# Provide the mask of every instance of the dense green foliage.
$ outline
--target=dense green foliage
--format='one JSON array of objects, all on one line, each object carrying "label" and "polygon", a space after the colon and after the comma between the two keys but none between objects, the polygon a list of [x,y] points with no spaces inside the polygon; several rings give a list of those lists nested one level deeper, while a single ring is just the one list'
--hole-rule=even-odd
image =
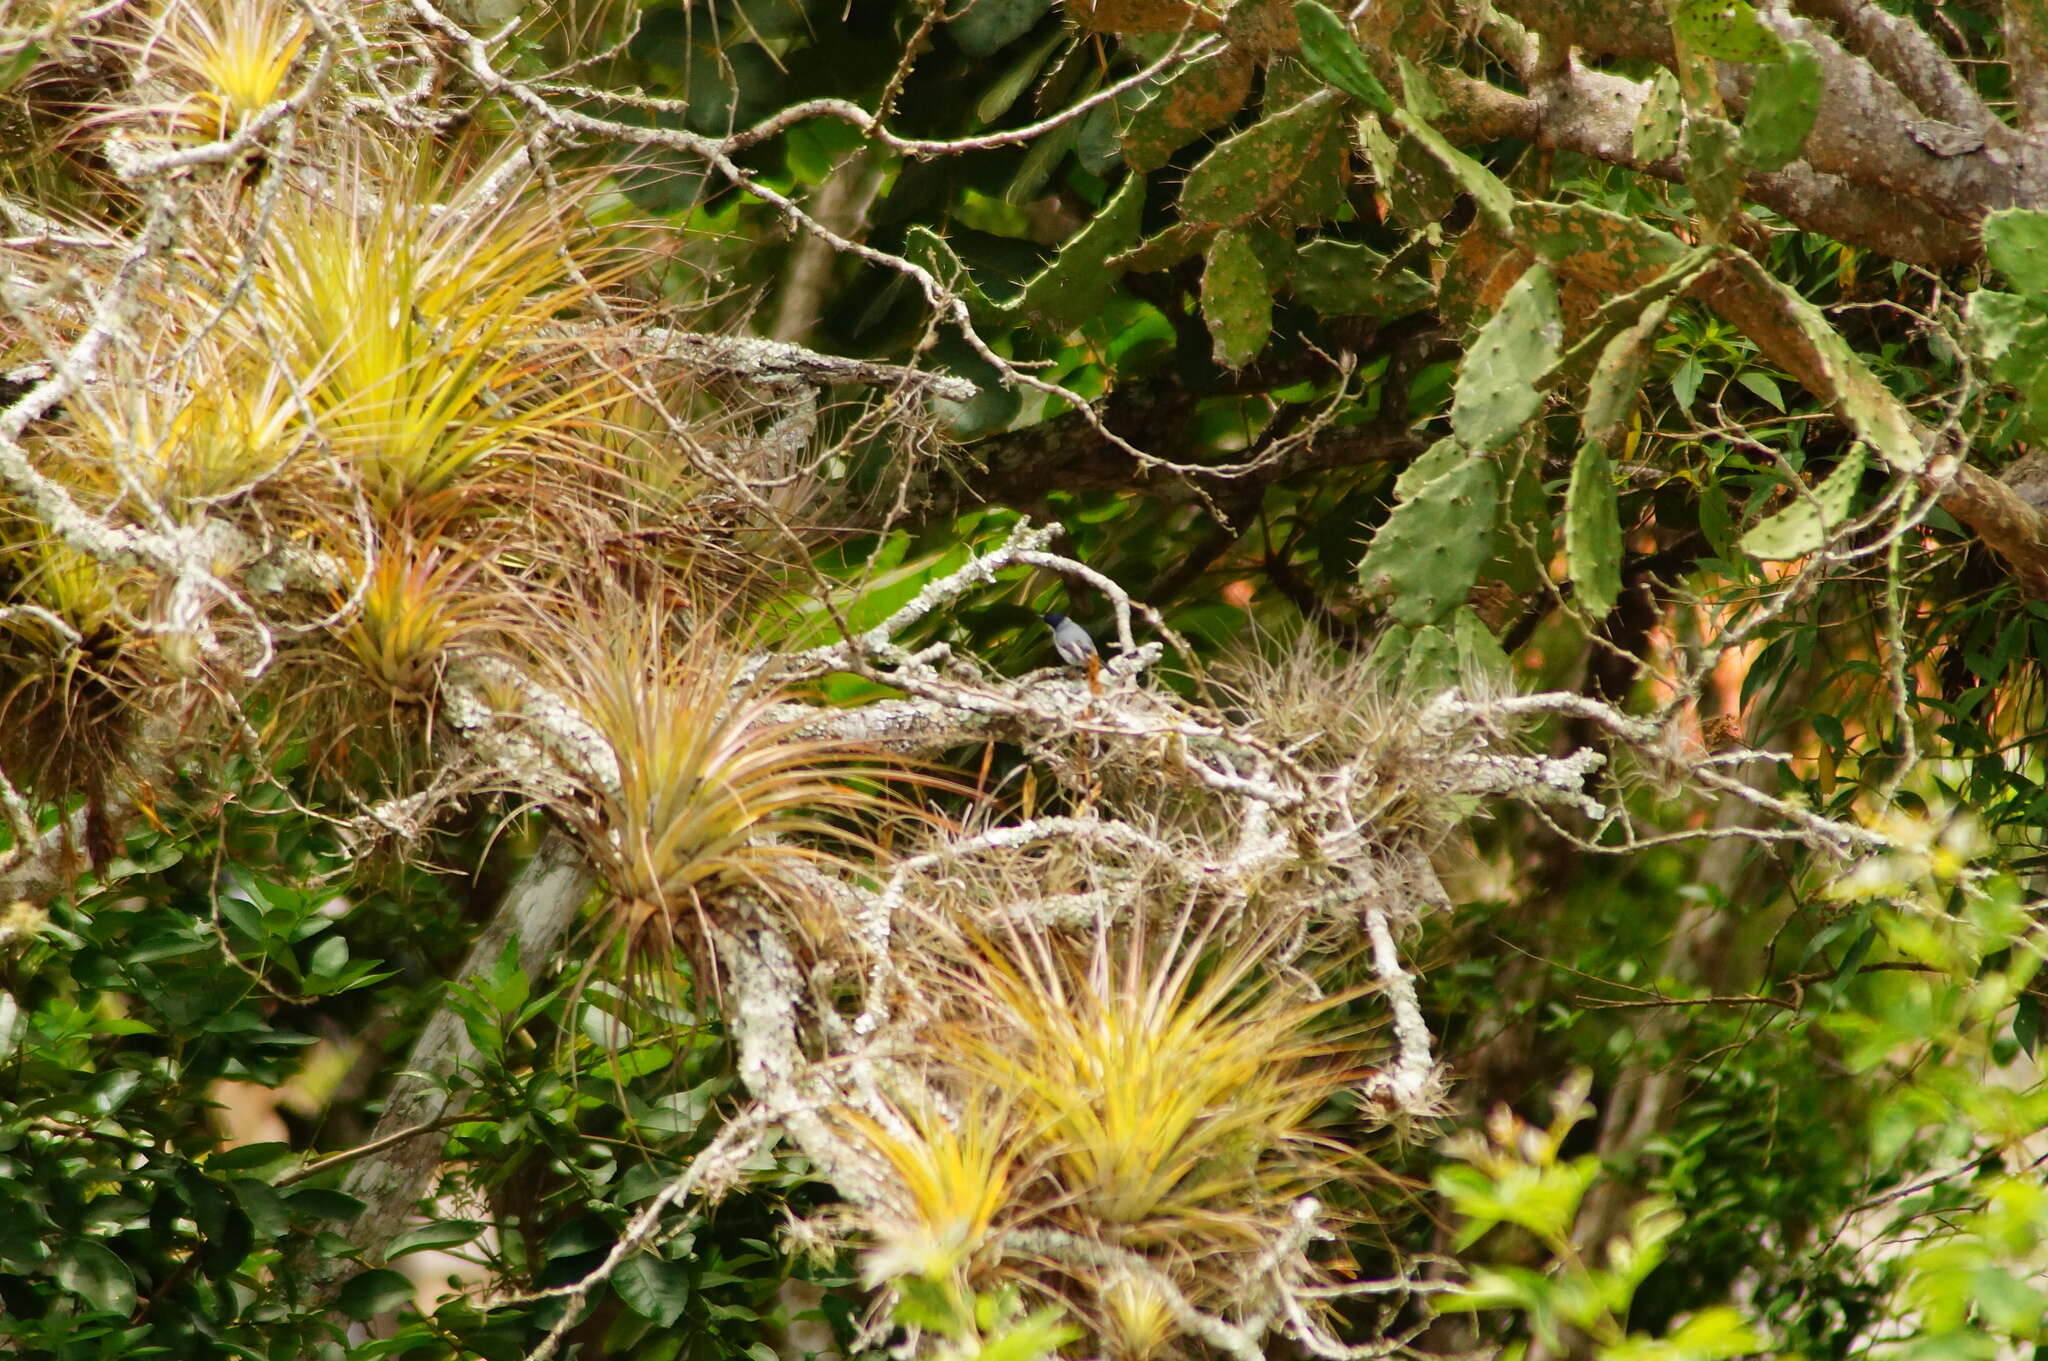
[{"label": "dense green foliage", "polygon": [[[1805,4],[1247,0],[445,7],[179,1],[153,8],[18,5],[0,27],[7,338],[0,342],[0,775],[0,1346],[28,1357],[581,1355],[705,1360],[811,1349],[967,1357],[1450,1354],[1640,1358],[2006,1356],[2048,1339],[2040,909],[2048,641],[2048,174],[2048,18],[2031,3],[1933,5]],[[1128,972],[1206,1077],[1260,1045],[1273,1072],[1175,1123],[1156,1094],[1122,1111],[1147,1034],[1086,955],[1004,956],[1006,914],[1142,885]],[[1187,922],[1220,907],[1173,877],[1248,825],[1238,795],[1294,762],[1360,797],[1359,872],[1406,906],[1287,916],[1333,870],[1330,828],[1274,801],[1298,849],[1224,895],[1247,935]],[[1050,663],[1038,612],[1066,608],[1109,646],[1126,603],[1140,642],[1170,641],[1155,710],[1068,676],[1063,710],[1004,679]],[[395,1238],[362,1228],[380,1111],[414,1064],[438,1156]],[[473,950],[556,860],[597,867],[562,947]],[[655,338],[742,329],[874,367],[778,374]],[[1387,1088],[1406,1050],[1391,919],[1446,1087]],[[873,1078],[864,1024],[904,1011],[919,1097]],[[1517,747],[1581,764],[1483,788],[1442,773]],[[611,765],[550,741],[548,703],[578,712]],[[905,796],[878,739],[953,773]],[[861,954],[908,897],[900,978]],[[236,86],[207,24],[266,36]],[[783,1032],[815,1069],[790,1079],[745,1045]],[[1158,1191],[1110,1155],[1136,1147],[1189,1178]],[[820,732],[895,703],[913,735]],[[1428,706],[1455,686],[1486,711],[1455,733]],[[795,956],[784,1016],[747,985]],[[1300,1317],[1257,1313],[1284,1256]],[[448,1067],[424,1067],[436,1016],[467,1040]],[[1032,849],[942,846],[1046,822]],[[1065,526],[1058,558],[1033,540],[1022,516]]]}]

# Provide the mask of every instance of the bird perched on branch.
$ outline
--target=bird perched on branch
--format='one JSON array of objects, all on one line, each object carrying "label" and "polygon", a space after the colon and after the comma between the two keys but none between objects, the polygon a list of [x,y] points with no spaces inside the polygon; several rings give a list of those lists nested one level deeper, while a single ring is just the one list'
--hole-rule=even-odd
[{"label": "bird perched on branch", "polygon": [[1085,668],[1091,691],[1097,695],[1101,692],[1099,678],[1101,664],[1099,654],[1091,635],[1081,626],[1067,616],[1057,611],[1048,611],[1042,617],[1051,630],[1055,650],[1064,662],[1073,667]]}]

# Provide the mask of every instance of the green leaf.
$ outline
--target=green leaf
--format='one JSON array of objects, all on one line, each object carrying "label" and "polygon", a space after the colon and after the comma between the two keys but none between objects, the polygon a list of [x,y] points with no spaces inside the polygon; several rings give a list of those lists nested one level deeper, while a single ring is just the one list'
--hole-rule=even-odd
[{"label": "green leaf", "polygon": [[1386,321],[1410,314],[1427,305],[1432,293],[1428,282],[1405,268],[1389,271],[1387,258],[1362,245],[1317,239],[1295,249],[1285,278],[1287,286],[1296,297],[1326,316],[1365,316]]},{"label": "green leaf", "polygon": [[100,1311],[127,1314],[134,1309],[137,1297],[134,1275],[129,1266],[97,1239],[75,1236],[58,1249],[55,1265],[55,1278],[61,1288],[80,1297]]},{"label": "green leaf", "polygon": [[1187,224],[1229,226],[1262,212],[1280,199],[1320,151],[1322,139],[1330,135],[1339,109],[1336,93],[1327,90],[1269,116],[1216,146],[1190,173],[1179,197],[1180,214]]},{"label": "green leaf", "polygon": [[1542,406],[1542,393],[1538,385],[1557,358],[1563,335],[1555,279],[1547,268],[1538,264],[1525,271],[1471,345],[1456,381],[1451,415],[1452,427],[1459,440],[1472,451],[1489,451],[1509,441]]},{"label": "green leaf", "polygon": [[1469,455],[1452,439],[1435,444],[1396,484],[1400,501],[1374,536],[1358,568],[1359,579],[1397,622],[1416,627],[1434,622],[1462,602],[1492,550],[1493,532],[1502,494],[1501,474],[1494,459]]},{"label": "green leaf", "polygon": [[1757,72],[1742,125],[1739,155],[1744,166],[1763,173],[1773,172],[1796,159],[1819,114],[1826,83],[1821,62],[1813,47],[1802,39],[1786,43],[1784,59],[1762,66]]},{"label": "green leaf", "polygon": [[1847,518],[1867,460],[1865,446],[1860,443],[1852,446],[1829,475],[1809,492],[1803,490],[1794,503],[1748,530],[1740,544],[1749,554],[1767,561],[1798,558],[1823,547],[1831,530]]},{"label": "green leaf", "polygon": [[1505,236],[1513,233],[1514,196],[1504,183],[1482,164],[1454,146],[1423,119],[1408,109],[1397,108],[1392,115],[1394,121],[1437,160],[1474,199],[1482,215],[1495,231]]},{"label": "green leaf", "polygon": [[1653,339],[1664,323],[1673,299],[1668,294],[1650,303],[1631,324],[1613,336],[1603,349],[1590,377],[1582,421],[1584,439],[1610,449],[1621,435],[1641,390]]},{"label": "green leaf", "polygon": [[337,1306],[352,1319],[363,1320],[397,1309],[411,1302],[416,1294],[413,1284],[405,1275],[394,1270],[380,1268],[363,1272],[351,1278],[341,1289],[337,1298]]},{"label": "green leaf", "polygon": [[361,1200],[340,1191],[327,1188],[307,1187],[288,1192],[286,1199],[292,1213],[318,1219],[351,1220],[360,1215],[365,1207]]},{"label": "green leaf", "polygon": [[286,1160],[294,1155],[290,1144],[279,1142],[262,1142],[245,1144],[208,1155],[205,1166],[209,1172],[242,1171],[264,1167]]},{"label": "green leaf", "polygon": [[1201,309],[1213,342],[1214,361],[1233,370],[1241,368],[1262,350],[1271,327],[1271,293],[1264,270],[1245,232],[1229,231],[1220,234],[1212,244],[1202,279]]},{"label": "green leaf", "polygon": [[473,1241],[486,1227],[482,1222],[463,1220],[439,1220],[407,1230],[393,1237],[383,1252],[387,1261],[420,1251],[444,1249]]},{"label": "green leaf", "polygon": [[2043,1001],[2037,994],[2022,994],[2017,1003],[2012,1024],[2013,1040],[2030,1059],[2035,1055],[2041,1033],[2043,1016]]},{"label": "green leaf", "polygon": [[1062,335],[1100,313],[1120,274],[1108,262],[1138,244],[1144,195],[1144,176],[1132,173],[1083,229],[1070,239],[1048,266],[1029,281],[1013,306],[1045,331]]},{"label": "green leaf", "polygon": [[1781,412],[1787,410],[1780,386],[1774,378],[1757,370],[1744,370],[1735,375],[1735,381]]},{"label": "green leaf", "polygon": [[988,82],[975,106],[974,115],[976,124],[984,126],[1000,118],[1037,78],[1056,48],[1070,41],[1069,32],[1056,26],[1046,37],[1020,57],[1006,70]]},{"label": "green leaf", "polygon": [[1465,685],[1488,682],[1506,686],[1512,681],[1513,665],[1496,636],[1470,607],[1458,608],[1453,614],[1451,635],[1457,660],[1459,683]]},{"label": "green leaf", "polygon": [[1754,9],[1742,0],[1681,0],[1672,13],[1672,29],[1684,44],[1697,53],[1723,61],[1758,62],[1778,60],[1784,53],[1784,43],[1760,21]]},{"label": "green leaf", "polygon": [[1302,60],[1320,77],[1336,88],[1362,101],[1374,114],[1391,115],[1395,108],[1394,102],[1369,65],[1346,22],[1316,0],[1298,0],[1293,8],[1300,36]]},{"label": "green leaf", "polygon": [[1613,462],[1603,442],[1589,439],[1582,444],[1574,463],[1566,499],[1565,537],[1568,572],[1579,603],[1593,619],[1605,618],[1620,597],[1623,543]]},{"label": "green leaf", "polygon": [[1406,137],[1397,145],[1375,117],[1361,116],[1355,123],[1358,145],[1371,167],[1373,180],[1384,194],[1390,215],[1404,225],[1419,230],[1448,214],[1459,188],[1440,162],[1415,139]]},{"label": "green leaf", "polygon": [[1686,181],[1701,214],[1712,224],[1726,223],[1736,211],[1742,187],[1742,168],[1736,153],[1740,134],[1726,119],[1709,116],[1696,116],[1686,121],[1682,138]]},{"label": "green leaf", "polygon": [[1633,128],[1631,152],[1636,160],[1647,163],[1661,161],[1675,153],[1683,115],[1683,98],[1678,82],[1670,71],[1659,68],[1651,82],[1651,89]]},{"label": "green leaf", "polygon": [[1738,255],[1733,258],[1746,277],[1767,291],[1812,347],[1812,357],[1836,390],[1823,396],[1835,405],[1857,435],[1893,468],[1916,473],[1926,460],[1914,419],[1901,401],[1888,389],[1813,305],[1765,270],[1751,257]]},{"label": "green leaf", "polygon": [[651,1252],[641,1252],[625,1258],[613,1276],[613,1285],[620,1298],[637,1313],[664,1328],[672,1326],[687,1306],[692,1295],[688,1263],[670,1262]]},{"label": "green leaf", "polygon": [[978,58],[987,56],[1028,32],[1051,7],[1051,0],[977,0],[972,4],[960,8],[955,16],[947,20],[947,30],[955,43],[970,56]]},{"label": "green leaf", "polygon": [[35,66],[41,55],[40,43],[30,40],[10,56],[0,60],[0,95],[10,89]]},{"label": "green leaf", "polygon": [[1056,1307],[1047,1307],[1036,1312],[992,1339],[983,1342],[976,1361],[1036,1361],[1051,1356],[1062,1346],[1081,1337],[1082,1330],[1063,1321],[1063,1313]]},{"label": "green leaf", "polygon": [[2035,299],[2048,299],[2048,212],[2026,209],[2005,209],[1990,214],[1983,223],[1982,236],[1988,261],[2021,293]]}]

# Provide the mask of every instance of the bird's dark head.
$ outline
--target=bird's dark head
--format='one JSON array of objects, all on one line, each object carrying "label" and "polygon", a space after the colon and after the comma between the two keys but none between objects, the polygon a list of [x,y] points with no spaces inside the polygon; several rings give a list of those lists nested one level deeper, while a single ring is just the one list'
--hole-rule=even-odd
[{"label": "bird's dark head", "polygon": [[1042,616],[1045,623],[1053,628],[1057,628],[1068,619],[1066,615],[1056,611],[1047,611]]}]

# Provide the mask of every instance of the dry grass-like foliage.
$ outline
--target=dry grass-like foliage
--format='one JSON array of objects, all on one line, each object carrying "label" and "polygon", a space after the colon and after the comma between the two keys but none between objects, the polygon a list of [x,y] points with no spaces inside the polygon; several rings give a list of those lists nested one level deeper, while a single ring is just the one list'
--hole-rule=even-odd
[{"label": "dry grass-like foliage", "polygon": [[[1340,1016],[1357,991],[1322,991],[1307,973],[1279,967],[1294,928],[1283,922],[1242,931],[1183,912],[1163,931],[1148,931],[1143,913],[1080,933],[1022,928],[957,936],[966,948],[927,979],[927,991],[944,1016],[927,1031],[928,1054],[943,1068],[937,1085],[958,1094],[959,1112],[943,1134],[921,1118],[908,1135],[869,1129],[868,1142],[889,1162],[914,1213],[866,1226],[879,1244],[871,1275],[920,1270],[922,1260],[977,1267],[963,1284],[980,1287],[993,1270],[1064,1300],[1116,1356],[1144,1357],[1164,1350],[1178,1329],[1157,1287],[1131,1271],[1006,1249],[1004,1237],[1024,1229],[1051,1230],[1098,1244],[1161,1275],[1198,1308],[1224,1314],[1258,1303],[1271,1282],[1254,1278],[1253,1264],[1285,1236],[1298,1198],[1371,1175],[1369,1163],[1318,1128],[1330,1101],[1356,1083],[1371,1039]],[[1005,1160],[965,1158],[965,1149],[1005,1148]],[[986,1200],[998,1207],[984,1218],[966,1212]],[[978,1169],[1008,1189],[973,1183]]]},{"label": "dry grass-like foliage", "polygon": [[168,0],[156,13],[140,52],[143,69],[168,82],[179,96],[166,110],[180,139],[196,143],[230,137],[258,112],[287,95],[287,81],[311,32],[311,24],[290,0]]},{"label": "dry grass-like foliage", "polygon": [[1013,1183],[1018,1177],[1017,1151],[1028,1136],[1014,1107],[988,1090],[969,1090],[951,1118],[928,1099],[897,1115],[891,1126],[851,1109],[836,1113],[857,1138],[882,1157],[894,1173],[898,1202],[891,1213],[868,1226],[876,1244],[863,1270],[872,1285],[910,1273],[937,1281],[952,1280],[972,1290],[989,1284],[997,1261],[991,1229],[1008,1204]]},{"label": "dry grass-like foliage", "polygon": [[745,890],[786,909],[801,923],[828,909],[818,901],[814,867],[845,866],[878,854],[862,823],[911,811],[874,782],[909,776],[858,745],[797,736],[797,726],[771,716],[782,697],[775,689],[742,682],[742,659],[713,613],[683,610],[679,641],[664,611],[628,604],[642,622],[570,633],[548,667],[558,692],[577,697],[582,713],[617,763],[616,779],[590,780],[584,798],[557,809],[600,870],[615,900],[609,931],[631,954],[662,953],[679,942],[691,958],[704,963],[714,912],[731,893]]},{"label": "dry grass-like foliage", "polygon": [[[1216,662],[1211,676],[1251,728],[1286,743],[1292,758],[1315,774],[1339,775],[1355,816],[1389,842],[1403,836],[1427,842],[1470,814],[1470,801],[1450,790],[1445,779],[1450,758],[1486,745],[1484,734],[1447,731],[1421,721],[1425,708],[1434,695],[1404,684],[1381,657],[1342,653],[1308,628],[1285,639],[1262,638]],[[1499,685],[1475,667],[1459,678],[1459,688],[1472,698],[1485,700]]]},{"label": "dry grass-like foliage", "polygon": [[517,465],[571,456],[593,412],[588,389],[596,380],[579,345],[561,335],[558,320],[586,304],[619,266],[564,208],[497,174],[494,163],[473,167],[459,190],[383,164],[395,153],[365,151],[342,173],[347,188],[338,194],[309,190],[282,212],[264,245],[257,312],[307,389],[321,433],[384,513],[442,514],[483,496],[479,480]]},{"label": "dry grass-like foliage", "polygon": [[368,676],[396,702],[421,702],[429,698],[445,664],[463,645],[483,639],[505,623],[490,597],[471,588],[480,564],[447,544],[431,539],[393,543],[371,568],[357,609],[339,636]]}]

